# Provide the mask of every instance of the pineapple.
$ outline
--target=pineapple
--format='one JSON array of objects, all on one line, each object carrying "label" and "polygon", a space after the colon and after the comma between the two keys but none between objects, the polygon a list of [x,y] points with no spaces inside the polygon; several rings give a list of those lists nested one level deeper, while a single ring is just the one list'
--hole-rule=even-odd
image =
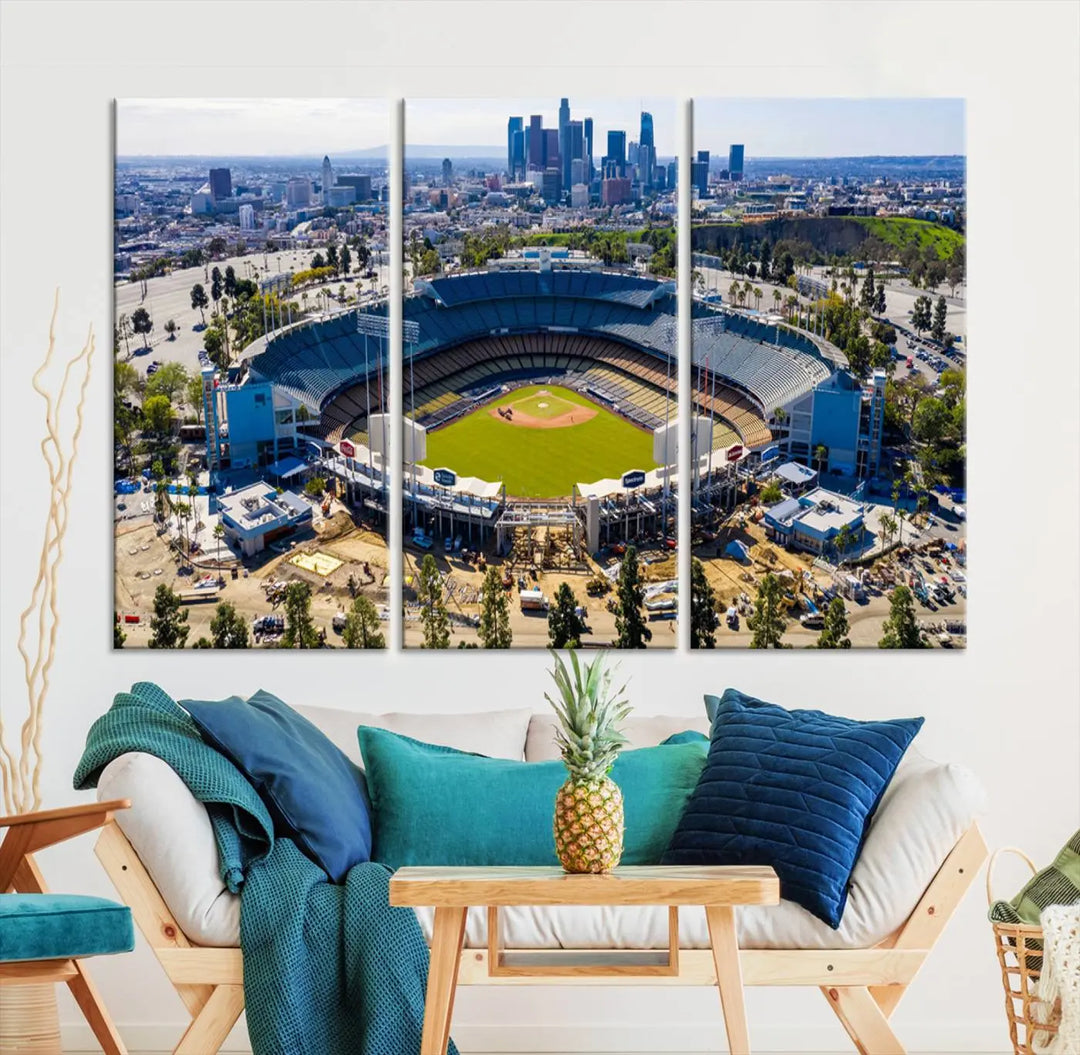
[{"label": "pineapple", "polygon": [[605,873],[618,865],[623,849],[624,819],[622,793],[608,774],[626,740],[617,725],[631,712],[622,689],[611,691],[611,673],[604,669],[605,654],[600,652],[592,663],[581,665],[572,649],[569,668],[554,651],[555,667],[551,674],[558,688],[558,701],[545,693],[560,722],[555,736],[569,775],[557,794],[554,819],[554,836],[558,858],[569,873]]}]

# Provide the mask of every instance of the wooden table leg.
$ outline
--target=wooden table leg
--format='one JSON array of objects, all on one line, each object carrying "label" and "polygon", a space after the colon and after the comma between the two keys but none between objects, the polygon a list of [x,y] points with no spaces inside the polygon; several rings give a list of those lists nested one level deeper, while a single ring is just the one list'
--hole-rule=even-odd
[{"label": "wooden table leg", "polygon": [[734,910],[732,906],[706,906],[706,915],[729,1049],[732,1055],[750,1055],[750,1048]]},{"label": "wooden table leg", "polygon": [[437,906],[435,912],[428,977],[421,1049],[421,1055],[446,1055],[461,952],[467,915],[467,908]]}]

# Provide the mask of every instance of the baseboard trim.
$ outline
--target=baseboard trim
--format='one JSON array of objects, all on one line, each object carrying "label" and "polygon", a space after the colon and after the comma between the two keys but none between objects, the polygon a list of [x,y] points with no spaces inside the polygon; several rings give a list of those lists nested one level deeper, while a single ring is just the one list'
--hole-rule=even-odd
[{"label": "baseboard trim", "polygon": [[[466,1055],[517,1052],[532,1055],[579,1053],[586,1055],[668,1055],[724,1051],[722,1020],[708,1023],[560,1025],[548,1023],[521,1026],[462,1023],[453,1029],[454,1039]],[[958,1055],[1006,1055],[1001,1040],[1001,1022],[952,1023],[939,1025],[917,1024],[896,1029],[911,1055],[948,1052]],[[837,1027],[800,1027],[774,1024],[750,1025],[755,1050],[764,1053],[797,1053],[805,1055],[845,1052],[843,1032]],[[170,1052],[179,1041],[187,1023],[169,1024],[131,1024],[118,1027],[129,1049],[135,1052]],[[81,1052],[100,1051],[87,1025],[73,1022],[61,1026],[64,1051]],[[221,1050],[226,1055],[252,1052],[242,1020]]]}]

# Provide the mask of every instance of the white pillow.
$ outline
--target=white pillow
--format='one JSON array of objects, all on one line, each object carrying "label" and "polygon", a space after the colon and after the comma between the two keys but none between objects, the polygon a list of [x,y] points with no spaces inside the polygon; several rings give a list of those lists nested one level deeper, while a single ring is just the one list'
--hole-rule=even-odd
[{"label": "white pillow", "polygon": [[296,710],[315,725],[359,767],[362,763],[356,732],[358,725],[380,728],[424,742],[503,759],[522,760],[531,712],[527,709],[491,711],[463,714],[423,714],[400,712],[377,715],[313,706],[295,706]]},{"label": "white pillow", "polygon": [[[621,724],[628,741],[627,750],[658,745],[674,734],[688,730],[699,731],[708,736],[710,732],[710,722],[706,716],[686,717],[667,715],[641,716],[633,715]],[[529,722],[525,745],[525,759],[530,762],[555,760],[561,757],[555,738],[557,720],[553,712],[533,714]]]}]

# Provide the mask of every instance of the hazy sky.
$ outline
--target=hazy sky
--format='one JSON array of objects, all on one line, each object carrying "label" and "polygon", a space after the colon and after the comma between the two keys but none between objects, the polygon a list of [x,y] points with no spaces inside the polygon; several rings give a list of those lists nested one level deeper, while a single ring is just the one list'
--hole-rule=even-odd
[{"label": "hazy sky", "polygon": [[117,154],[122,155],[332,155],[337,151],[386,146],[390,141],[391,103],[380,99],[284,98],[280,99],[126,99],[117,100]]},{"label": "hazy sky", "polygon": [[694,125],[694,148],[725,155],[731,143],[744,143],[746,157],[826,157],[883,155],[944,155],[965,154],[964,100],[958,99],[696,99],[693,103]]},{"label": "hazy sky", "polygon": [[[543,114],[545,127],[558,128],[559,96],[539,98],[427,99],[405,100],[405,143],[474,146],[490,145],[499,157],[505,155],[507,148],[507,121],[510,116],[522,116],[527,127],[532,114]],[[598,159],[605,153],[607,130],[626,130],[628,142],[639,139],[641,110],[653,113],[654,139],[658,154],[668,156],[677,155],[680,136],[677,105],[673,99],[605,98],[590,98],[569,96],[570,118],[576,120],[592,117],[594,122],[594,158]]]}]

